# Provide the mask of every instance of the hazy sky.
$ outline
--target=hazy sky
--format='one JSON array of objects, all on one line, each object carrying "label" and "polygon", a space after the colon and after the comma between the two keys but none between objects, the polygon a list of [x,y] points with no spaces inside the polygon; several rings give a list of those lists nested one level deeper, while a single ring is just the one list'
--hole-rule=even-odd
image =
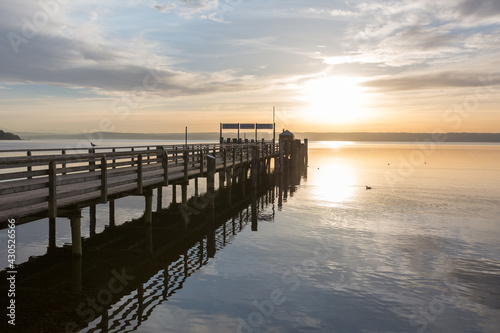
[{"label": "hazy sky", "polygon": [[190,131],[217,131],[221,122],[272,122],[272,107],[276,106],[276,126],[296,131],[325,131],[500,132],[500,0],[327,1],[225,0],[119,0],[98,1],[92,0],[1,0],[0,8],[0,129],[11,131],[76,132],[92,131],[143,132],[182,132],[187,125]]}]

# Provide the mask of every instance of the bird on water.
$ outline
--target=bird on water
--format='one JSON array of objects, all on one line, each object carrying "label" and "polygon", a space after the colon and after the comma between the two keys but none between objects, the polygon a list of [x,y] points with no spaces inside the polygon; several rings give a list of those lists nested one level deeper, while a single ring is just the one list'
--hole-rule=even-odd
[{"label": "bird on water", "polygon": [[369,190],[373,188],[369,186],[366,186],[366,190]]}]

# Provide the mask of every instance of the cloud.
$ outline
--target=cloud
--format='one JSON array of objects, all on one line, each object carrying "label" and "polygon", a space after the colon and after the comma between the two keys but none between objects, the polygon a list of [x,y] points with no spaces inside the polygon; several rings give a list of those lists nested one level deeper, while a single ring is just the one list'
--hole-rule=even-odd
[{"label": "cloud", "polygon": [[500,15],[500,1],[496,0],[463,0],[456,3],[456,10],[461,17],[467,17],[484,18],[498,16]]},{"label": "cloud", "polygon": [[339,48],[344,52],[344,57],[337,56],[324,58],[325,63],[339,65],[343,63],[378,63],[386,66],[403,68],[413,66],[420,66],[438,62],[442,59],[446,59],[452,62],[464,54],[476,53],[491,49],[491,45],[475,43],[471,39],[478,35],[487,36],[493,40],[497,40],[496,35],[500,20],[500,2],[492,0],[483,0],[479,1],[465,0],[460,1],[444,0],[440,1],[422,0],[420,1],[383,2],[362,2],[352,7],[358,14],[349,24]]},{"label": "cloud", "polygon": [[[90,89],[96,93],[106,95],[128,92],[142,86],[145,78],[151,79],[152,72],[157,83],[151,90],[151,94],[168,97],[234,91],[240,89],[254,89],[258,84],[247,76],[240,76],[235,70],[227,70],[210,72],[200,71],[186,71],[173,68],[175,61],[159,53],[165,46],[158,42],[132,36],[128,38],[109,38],[104,30],[89,17],[87,24],[73,25],[65,15],[62,7],[57,15],[50,16],[43,24],[29,22],[35,13],[44,13],[36,2],[22,1],[21,5],[14,2],[3,3],[0,13],[0,35],[5,36],[15,34],[22,42],[13,45],[11,40],[3,37],[0,41],[0,81],[8,83],[37,83],[73,87],[81,87]],[[203,12],[209,9],[218,1],[179,2]],[[25,33],[26,20],[36,28],[36,34],[29,35]]]},{"label": "cloud", "polygon": [[222,23],[227,23],[224,18],[224,13],[232,9],[235,5],[239,4],[241,0],[234,1],[230,0],[172,0],[168,1],[157,2],[151,6],[162,13],[173,13],[184,18],[198,18],[207,19]]},{"label": "cloud", "polygon": [[491,87],[500,84],[500,73],[493,74],[492,72],[469,72],[447,71],[431,73],[426,74],[408,73],[387,77],[383,77],[365,81],[361,85],[366,87],[373,88],[377,91],[382,92],[407,91],[413,90],[418,91],[433,89],[453,88],[462,87],[479,87],[477,86]]}]

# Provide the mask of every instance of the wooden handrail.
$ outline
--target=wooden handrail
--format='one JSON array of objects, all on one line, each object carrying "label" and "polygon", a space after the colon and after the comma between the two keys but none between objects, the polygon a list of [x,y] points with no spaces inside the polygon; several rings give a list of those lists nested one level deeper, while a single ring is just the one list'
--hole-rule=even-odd
[{"label": "wooden handrail", "polygon": [[[216,144],[181,146],[160,146],[142,150],[117,151],[120,147],[109,148],[107,152],[99,152],[97,148],[90,148],[88,153],[68,153],[57,155],[41,155],[0,157],[0,224],[7,218],[39,214],[46,214],[51,217],[57,217],[57,208],[94,202],[106,203],[110,197],[142,192],[148,189],[181,181],[185,182],[192,177],[205,176],[207,171],[206,160],[209,154],[215,158],[217,171],[252,162],[252,158],[268,158],[273,157],[272,143],[257,143],[246,144]],[[252,156],[254,150],[261,153]]]}]

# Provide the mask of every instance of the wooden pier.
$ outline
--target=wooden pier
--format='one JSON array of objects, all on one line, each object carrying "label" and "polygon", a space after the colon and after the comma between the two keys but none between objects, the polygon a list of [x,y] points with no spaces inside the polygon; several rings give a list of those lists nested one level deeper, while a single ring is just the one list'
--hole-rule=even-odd
[{"label": "wooden pier", "polygon": [[0,151],[0,156],[11,155],[24,155],[18,156],[0,157],[0,229],[6,228],[8,219],[16,219],[16,223],[20,224],[43,218],[49,218],[49,249],[55,246],[55,221],[57,217],[68,217],[71,222],[73,250],[74,255],[81,255],[81,208],[90,207],[91,220],[95,215],[95,204],[109,203],[110,213],[110,224],[114,224],[114,199],[130,195],[140,195],[145,197],[145,224],[151,224],[153,189],[157,195],[157,207],[161,208],[162,189],[167,186],[172,186],[172,192],[175,201],[177,184],[181,186],[182,204],[187,205],[187,188],[190,179],[194,179],[195,195],[199,194],[198,177],[207,177],[207,193],[214,193],[215,174],[219,173],[219,188],[230,188],[235,184],[242,184],[242,191],[245,192],[245,183],[249,177],[252,181],[252,187],[257,187],[259,175],[271,172],[271,165],[278,173],[292,163],[304,163],[307,159],[307,141],[302,145],[299,140],[277,144],[265,141],[245,144],[207,144],[166,146],[94,147],[85,151],[81,149],[19,150]]},{"label": "wooden pier", "polygon": [[[217,252],[232,242],[245,229],[257,230],[259,225],[274,221],[276,205],[286,200],[287,196],[292,196],[296,185],[300,184],[300,177],[292,172],[284,175],[264,175],[262,183],[256,194],[246,195],[236,189],[232,204],[228,205],[226,199],[227,187],[217,194],[215,219],[209,222],[205,215],[194,216],[188,228],[183,226],[184,221],[175,205],[153,213],[152,225],[148,227],[144,222],[144,216],[134,220],[105,230],[86,239],[82,244],[84,256],[72,257],[70,249],[64,247],[32,259],[16,267],[17,275],[18,306],[23,309],[18,315],[16,325],[23,332],[99,332],[119,332],[132,331],[145,322],[157,306],[169,300],[173,294],[183,287],[193,273],[207,265]],[[0,275],[0,290],[6,289],[7,275],[5,270]],[[116,274],[123,273],[130,277],[124,285],[116,280]],[[87,303],[89,299],[95,299],[95,308]],[[39,320],[33,321],[34,316]]]}]

